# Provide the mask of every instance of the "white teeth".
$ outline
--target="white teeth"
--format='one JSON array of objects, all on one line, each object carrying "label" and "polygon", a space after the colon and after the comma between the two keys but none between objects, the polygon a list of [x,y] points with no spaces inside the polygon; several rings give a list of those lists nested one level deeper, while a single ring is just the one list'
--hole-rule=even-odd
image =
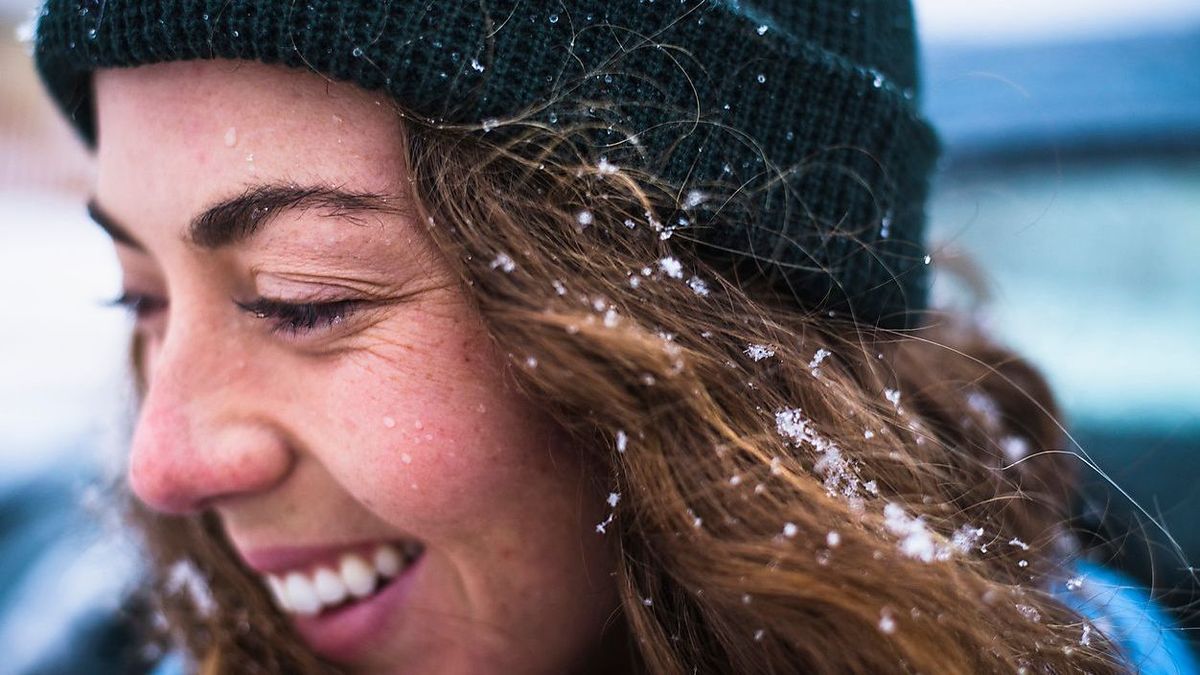
[{"label": "white teeth", "polygon": [[403,564],[403,560],[396,548],[387,544],[383,544],[376,551],[373,560],[376,572],[381,576],[385,578],[389,578],[394,576],[399,573]]},{"label": "white teeth", "polygon": [[288,611],[289,609],[286,590],[282,581],[277,577],[273,575],[267,575],[268,586],[277,605],[283,610]]},{"label": "white teeth", "polygon": [[349,592],[357,598],[364,598],[374,590],[376,578],[375,570],[358,556],[354,554],[348,554],[342,557],[340,567],[340,574]]},{"label": "white teeth", "polygon": [[317,596],[325,606],[331,606],[341,602],[347,597],[347,589],[339,575],[326,568],[320,568],[314,576],[314,585]]},{"label": "white teeth", "polygon": [[370,563],[362,556],[352,553],[343,555],[335,569],[320,566],[311,575],[297,571],[288,573],[282,578],[273,574],[264,575],[269,589],[277,605],[284,611],[306,616],[316,615],[324,608],[339,605],[349,597],[361,600],[377,590],[380,580],[395,577],[421,553],[422,546],[407,541],[399,547],[391,544],[380,544],[369,558]]},{"label": "white teeth", "polygon": [[317,613],[321,606],[321,602],[317,595],[312,583],[302,573],[294,572],[287,575],[284,582],[284,586],[287,597],[287,604],[293,612],[303,615],[312,615]]}]

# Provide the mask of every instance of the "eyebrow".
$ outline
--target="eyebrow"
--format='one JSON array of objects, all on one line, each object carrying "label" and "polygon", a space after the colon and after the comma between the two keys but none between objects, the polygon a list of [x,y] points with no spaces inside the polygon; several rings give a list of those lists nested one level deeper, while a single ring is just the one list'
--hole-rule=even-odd
[{"label": "eyebrow", "polygon": [[[209,207],[192,219],[185,235],[186,241],[203,249],[214,250],[244,242],[262,229],[272,218],[285,211],[319,209],[324,217],[347,218],[352,220],[358,215],[369,212],[381,212],[397,214],[409,214],[406,203],[401,199],[376,193],[350,191],[328,186],[307,186],[272,184],[260,184],[246,189],[242,194],[222,200]],[[93,199],[88,202],[89,216],[116,241],[145,252],[145,247],[111,217]]]}]

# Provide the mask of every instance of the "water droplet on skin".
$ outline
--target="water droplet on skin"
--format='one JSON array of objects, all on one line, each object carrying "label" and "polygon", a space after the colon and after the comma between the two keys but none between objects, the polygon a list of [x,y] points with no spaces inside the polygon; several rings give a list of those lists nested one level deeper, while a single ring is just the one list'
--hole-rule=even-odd
[{"label": "water droplet on skin", "polygon": [[390,416],[385,416],[382,421],[384,426],[385,427],[390,429],[396,427],[396,422],[394,418]]},{"label": "water droplet on skin", "polygon": [[224,134],[224,142],[227,147],[234,147],[237,142],[237,132],[235,127],[229,127]]}]

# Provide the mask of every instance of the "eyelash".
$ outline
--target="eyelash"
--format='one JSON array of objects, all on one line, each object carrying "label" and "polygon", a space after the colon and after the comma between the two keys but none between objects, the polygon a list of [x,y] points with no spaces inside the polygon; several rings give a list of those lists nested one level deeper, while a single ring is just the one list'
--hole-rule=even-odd
[{"label": "eyelash", "polygon": [[349,300],[315,303],[289,303],[266,298],[259,298],[249,302],[237,302],[238,307],[259,319],[271,319],[273,323],[272,330],[276,332],[291,335],[299,335],[309,333],[315,330],[331,328],[341,323],[362,307],[362,301]]},{"label": "eyelash", "polygon": [[[234,302],[238,307],[258,319],[271,319],[273,332],[295,336],[309,333],[319,329],[329,329],[339,324],[362,307],[362,301],[348,300],[314,303],[291,303],[265,298],[258,298],[248,302]],[[137,321],[147,320],[167,307],[167,301],[161,297],[145,294],[125,292],[121,296],[109,302],[110,306],[121,306]]]},{"label": "eyelash", "polygon": [[149,318],[152,314],[165,309],[167,302],[162,298],[147,294],[133,293],[126,291],[116,298],[108,302],[108,306],[121,307],[137,320],[143,320]]}]

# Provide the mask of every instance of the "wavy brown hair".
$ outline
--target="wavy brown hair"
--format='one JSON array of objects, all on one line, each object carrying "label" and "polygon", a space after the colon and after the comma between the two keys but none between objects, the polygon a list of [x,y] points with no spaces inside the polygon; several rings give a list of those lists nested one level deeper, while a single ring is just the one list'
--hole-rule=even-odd
[{"label": "wavy brown hair", "polygon": [[[802,309],[787,292],[751,268],[714,265],[682,231],[668,237],[656,226],[684,207],[677,187],[601,163],[585,136],[520,123],[487,145],[469,130],[435,128],[407,118],[409,185],[419,224],[451,264],[495,341],[521,394],[539,401],[573,439],[607,490],[615,483],[623,496],[605,535],[619,539],[618,583],[622,601],[609,629],[635,673],[843,673],[1124,672],[1114,645],[1052,595],[1077,551],[1065,524],[1075,481],[1073,457],[1062,451],[1066,440],[1051,392],[1037,370],[963,318],[931,311],[921,314],[911,331],[882,330],[834,313]],[[184,518],[156,515],[130,502],[152,558],[160,628],[184,646],[206,672],[319,672],[328,668],[300,646],[260,582],[238,563],[212,514]],[[753,207],[753,194],[731,199],[712,192],[696,222],[736,226],[739,209]],[[197,590],[193,572],[208,584]]]}]

